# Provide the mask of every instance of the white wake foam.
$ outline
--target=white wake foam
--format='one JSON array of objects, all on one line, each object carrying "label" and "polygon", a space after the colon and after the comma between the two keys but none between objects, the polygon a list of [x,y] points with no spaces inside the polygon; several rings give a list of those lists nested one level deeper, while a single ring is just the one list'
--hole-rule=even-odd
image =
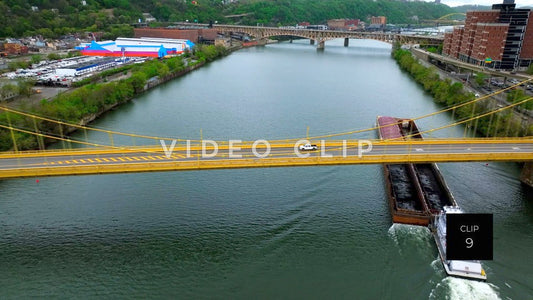
[{"label": "white wake foam", "polygon": [[429,298],[432,299],[449,299],[453,300],[457,299],[464,300],[472,300],[485,299],[489,300],[496,299],[501,299],[498,292],[498,287],[489,283],[451,277],[446,277],[439,283],[436,286],[431,292]]},{"label": "white wake foam", "polygon": [[[394,224],[388,229],[388,234],[394,243],[396,247],[399,254],[403,255],[403,249],[416,249],[418,252],[422,249],[431,249],[432,239],[431,233],[428,228],[421,226],[402,224]],[[412,250],[408,250],[409,252]]]}]

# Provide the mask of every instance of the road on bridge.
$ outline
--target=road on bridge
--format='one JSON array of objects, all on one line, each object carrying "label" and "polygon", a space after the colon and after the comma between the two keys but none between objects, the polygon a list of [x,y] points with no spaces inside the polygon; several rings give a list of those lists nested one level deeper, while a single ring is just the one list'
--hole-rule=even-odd
[{"label": "road on bridge", "polygon": [[[329,142],[315,151],[297,151],[294,146],[283,144],[273,144],[267,156],[260,158],[267,150],[263,144],[253,148],[249,145],[233,145],[234,149],[229,149],[228,145],[220,146],[215,156],[213,147],[205,147],[205,156],[200,147],[191,147],[188,152],[185,147],[177,147],[171,152],[166,153],[161,146],[139,148],[109,149],[74,149],[67,151],[24,152],[0,154],[0,178],[67,175],[119,173],[155,171],[167,171],[234,168],[299,166],[355,164],[449,162],[474,161],[522,161],[533,160],[533,140],[517,140],[494,143],[489,140],[473,141],[453,140],[449,141],[437,140],[432,141],[394,142],[371,141],[373,146],[346,141],[346,146],[340,142]],[[235,147],[243,147],[239,151]]]}]

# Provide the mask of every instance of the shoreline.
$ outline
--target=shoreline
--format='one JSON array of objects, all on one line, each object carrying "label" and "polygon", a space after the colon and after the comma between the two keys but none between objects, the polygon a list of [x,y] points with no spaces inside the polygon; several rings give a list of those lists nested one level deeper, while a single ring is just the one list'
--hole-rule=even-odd
[{"label": "shoreline", "polygon": [[[414,56],[409,50],[399,49],[392,49],[392,56],[402,71],[406,72],[409,76],[427,92],[432,96],[434,103],[444,106],[452,106],[473,100],[477,97],[461,83],[453,80],[447,76],[445,78],[441,78],[435,67],[427,67],[419,62],[419,58]],[[468,133],[488,137],[504,137],[521,136],[531,131],[533,127],[523,127],[522,122],[516,118],[506,118],[501,116],[501,114],[496,114],[495,123],[490,116],[481,117],[475,121],[471,121],[466,125]],[[485,113],[493,108],[485,104],[470,104],[453,111],[456,118],[467,118]]]},{"label": "shoreline", "polygon": [[[189,66],[184,70],[172,75],[166,76],[162,79],[159,79],[148,82],[144,87],[142,92],[136,93],[130,98],[126,101],[121,103],[116,103],[106,108],[100,112],[83,117],[80,121],[78,125],[85,126],[98,119],[105,114],[110,111],[115,109],[123,104],[127,103],[150,90],[174,79],[185,75],[207,64],[206,62],[202,62],[191,66]],[[71,133],[77,131],[77,128],[72,128],[75,130],[69,130],[68,133]]]}]

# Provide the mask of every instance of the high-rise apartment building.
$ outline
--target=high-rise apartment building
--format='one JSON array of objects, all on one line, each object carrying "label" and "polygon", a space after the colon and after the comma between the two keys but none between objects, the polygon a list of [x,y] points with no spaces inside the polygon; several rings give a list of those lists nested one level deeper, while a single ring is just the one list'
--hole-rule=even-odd
[{"label": "high-rise apartment building", "polygon": [[467,12],[465,23],[464,27],[457,27],[451,32],[445,33],[443,49],[443,54],[470,63],[478,65],[484,65],[491,68],[512,70],[529,66],[533,60],[533,18],[530,9],[516,9],[514,0],[504,0],[503,4],[494,4],[491,10],[483,11],[471,11]]}]

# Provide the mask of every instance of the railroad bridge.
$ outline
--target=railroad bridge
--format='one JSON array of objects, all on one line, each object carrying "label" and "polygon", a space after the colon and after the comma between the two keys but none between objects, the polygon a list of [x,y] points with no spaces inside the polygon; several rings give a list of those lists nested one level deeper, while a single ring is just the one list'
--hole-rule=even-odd
[{"label": "railroad bridge", "polygon": [[240,33],[252,36],[261,41],[274,36],[291,36],[309,39],[311,44],[317,43],[317,49],[323,49],[326,41],[335,39],[344,38],[344,45],[348,47],[349,39],[369,39],[376,40],[392,44],[396,42],[403,44],[416,44],[437,45],[443,42],[443,37],[423,35],[408,35],[395,33],[375,32],[344,31],[334,30],[323,30],[273,27],[251,26],[229,25],[213,25],[220,33]]}]

